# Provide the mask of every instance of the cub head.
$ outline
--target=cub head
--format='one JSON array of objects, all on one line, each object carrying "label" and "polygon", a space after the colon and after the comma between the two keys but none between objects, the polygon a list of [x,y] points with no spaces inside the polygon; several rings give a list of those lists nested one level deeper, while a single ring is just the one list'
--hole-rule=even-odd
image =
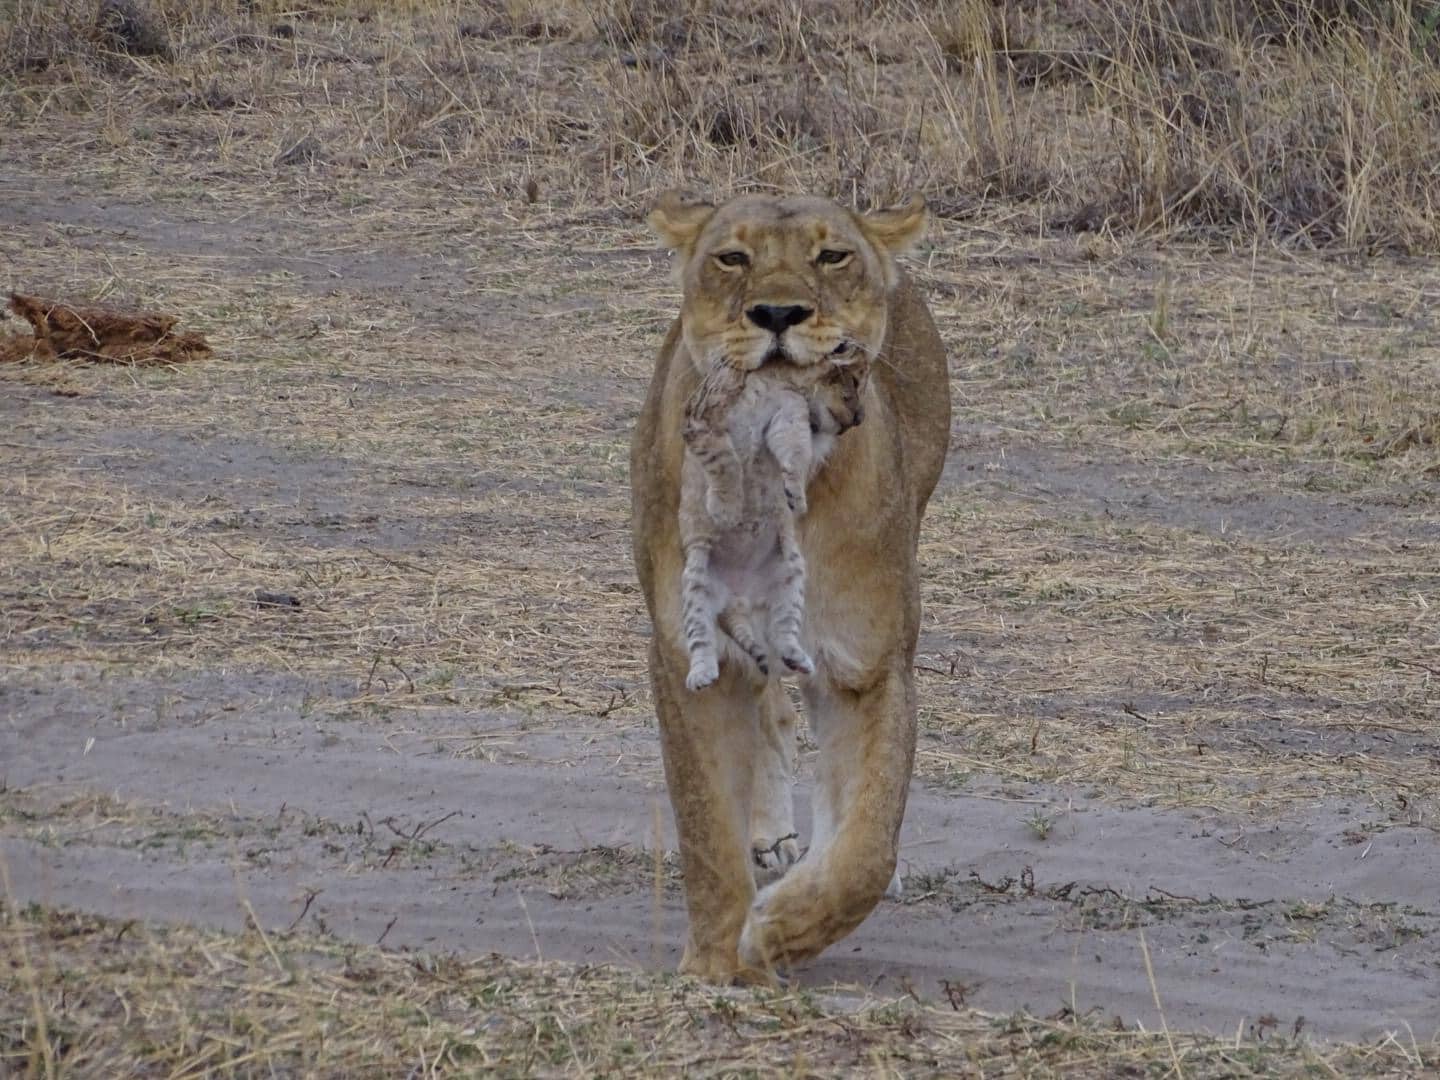
[{"label": "cub head", "polygon": [[831,365],[809,395],[809,415],[811,431],[817,434],[838,435],[861,424],[864,418],[864,398],[871,366],[867,359],[850,364]]},{"label": "cub head", "polygon": [[917,194],[903,207],[858,214],[815,197],[741,196],[717,207],[670,192],[660,198],[648,221],[679,259],[683,296],[681,316],[684,340],[694,363],[703,372],[722,358],[751,371],[772,360],[804,367],[825,362],[842,366],[876,355],[884,340],[889,294],[899,279],[894,257],[911,247],[922,235],[928,219],[924,202]]}]

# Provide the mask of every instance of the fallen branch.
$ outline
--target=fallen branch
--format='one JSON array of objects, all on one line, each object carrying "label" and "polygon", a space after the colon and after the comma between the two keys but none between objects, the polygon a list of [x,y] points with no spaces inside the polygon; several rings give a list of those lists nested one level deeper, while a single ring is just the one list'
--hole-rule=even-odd
[{"label": "fallen branch", "polygon": [[130,314],[97,307],[80,307],[14,292],[10,298],[10,310],[30,323],[33,332],[0,339],[0,362],[71,359],[134,365],[172,364],[193,361],[209,355],[212,349],[201,333],[174,333],[177,317],[152,313]]}]

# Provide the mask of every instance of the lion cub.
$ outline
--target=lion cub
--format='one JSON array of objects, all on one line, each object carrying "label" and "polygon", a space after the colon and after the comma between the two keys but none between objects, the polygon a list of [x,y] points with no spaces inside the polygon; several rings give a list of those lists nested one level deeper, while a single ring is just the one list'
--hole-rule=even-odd
[{"label": "lion cub", "polygon": [[777,361],[748,372],[723,357],[712,366],[686,407],[679,526],[685,561],[681,582],[682,623],[691,662],[685,685],[693,692],[713,683],[720,673],[717,629],[723,629],[752,657],[762,674],[769,674],[771,649],[790,671],[813,674],[814,663],[801,644],[806,570],[796,531],[796,519],[807,511],[806,486],[816,464],[813,440],[818,433],[835,434],[837,408],[846,427],[858,421],[863,374],[856,366],[825,363],[804,367]]}]

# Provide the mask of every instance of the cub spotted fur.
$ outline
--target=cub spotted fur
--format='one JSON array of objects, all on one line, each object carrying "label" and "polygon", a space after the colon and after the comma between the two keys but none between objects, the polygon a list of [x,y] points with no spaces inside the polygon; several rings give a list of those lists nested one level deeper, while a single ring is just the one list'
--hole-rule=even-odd
[{"label": "cub spotted fur", "polygon": [[[806,488],[816,462],[811,443],[822,431],[824,399],[853,397],[856,409],[863,364],[836,361],[801,368],[784,361],[770,362],[751,372],[725,357],[714,363],[687,405],[683,435],[686,445],[680,505],[680,532],[685,558],[681,584],[684,633],[691,660],[685,687],[694,692],[712,684],[720,674],[717,630],[724,631],[749,655],[762,675],[769,675],[774,654],[791,671],[811,675],[815,665],[801,642],[804,614],[805,561],[797,539],[796,520],[807,509]],[[817,417],[812,421],[810,394],[817,396]]]}]

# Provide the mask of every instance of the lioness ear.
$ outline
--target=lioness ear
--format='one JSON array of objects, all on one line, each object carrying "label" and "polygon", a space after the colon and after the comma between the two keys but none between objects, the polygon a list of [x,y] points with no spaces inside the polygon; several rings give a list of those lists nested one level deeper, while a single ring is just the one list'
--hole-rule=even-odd
[{"label": "lioness ear", "polygon": [[647,219],[651,227],[670,249],[687,254],[700,231],[715,211],[715,206],[673,190],[661,195]]},{"label": "lioness ear", "polygon": [[915,192],[904,206],[873,211],[860,216],[861,226],[872,241],[892,256],[904,253],[914,246],[922,237],[928,223],[928,212],[924,198]]}]

